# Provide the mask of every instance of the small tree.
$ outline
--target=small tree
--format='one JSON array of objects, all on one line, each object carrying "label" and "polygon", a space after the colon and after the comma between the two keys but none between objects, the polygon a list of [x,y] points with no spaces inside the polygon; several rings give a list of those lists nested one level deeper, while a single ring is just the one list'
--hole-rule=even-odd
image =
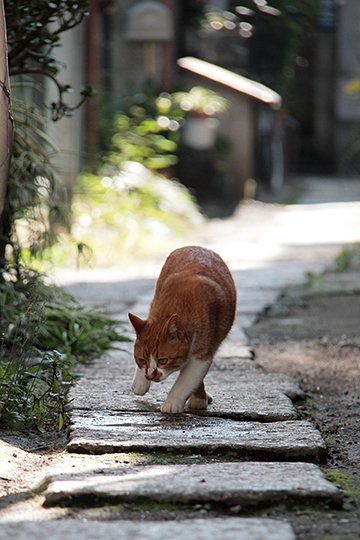
[{"label": "small tree", "polygon": [[57,120],[77,109],[91,93],[91,89],[87,87],[82,91],[79,101],[75,106],[71,106],[64,101],[66,94],[72,90],[70,85],[61,83],[59,77],[61,67],[54,54],[56,48],[60,46],[61,35],[66,31],[78,26],[88,14],[89,0],[31,0],[24,2],[17,0],[5,0],[6,19],[8,39],[8,59],[10,76],[29,74],[35,76],[41,76],[52,80],[57,88],[58,92],[58,101],[51,104],[53,120]]}]

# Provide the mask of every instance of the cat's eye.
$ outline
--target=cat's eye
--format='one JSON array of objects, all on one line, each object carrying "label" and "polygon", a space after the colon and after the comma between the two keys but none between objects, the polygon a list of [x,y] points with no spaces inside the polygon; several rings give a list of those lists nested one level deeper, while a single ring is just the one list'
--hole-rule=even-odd
[{"label": "cat's eye", "polygon": [[143,358],[137,358],[136,360],[138,365],[144,367],[146,364],[146,360]]},{"label": "cat's eye", "polygon": [[159,365],[163,365],[162,366],[167,364],[168,360],[167,358],[160,358],[157,360],[157,364]]}]

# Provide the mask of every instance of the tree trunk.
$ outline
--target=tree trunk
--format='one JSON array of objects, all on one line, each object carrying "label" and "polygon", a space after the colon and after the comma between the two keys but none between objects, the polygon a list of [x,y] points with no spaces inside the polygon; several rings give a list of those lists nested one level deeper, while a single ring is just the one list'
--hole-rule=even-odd
[{"label": "tree trunk", "polygon": [[13,119],[11,111],[11,102],[7,55],[7,47],[6,30],[4,8],[3,0],[0,0],[0,268],[4,267],[5,257],[5,250],[8,239],[9,231],[9,224],[8,213],[5,208],[5,204],[12,144],[13,126]]}]

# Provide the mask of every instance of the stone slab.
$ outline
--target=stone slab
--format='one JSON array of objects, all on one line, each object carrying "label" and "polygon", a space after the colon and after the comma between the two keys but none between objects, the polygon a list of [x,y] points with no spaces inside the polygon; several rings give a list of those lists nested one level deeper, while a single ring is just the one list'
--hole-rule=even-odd
[{"label": "stone slab", "polygon": [[240,326],[240,322],[236,319],[225,341],[221,344],[217,354],[217,356],[224,356],[220,351],[227,345],[231,345],[235,352],[231,355],[245,358],[249,357],[248,351],[249,351],[248,341],[249,341],[244,329]]},{"label": "stone slab", "polygon": [[[243,420],[274,421],[297,419],[297,412],[289,397],[283,393],[261,387],[252,382],[248,384],[237,384],[236,393],[218,390],[218,385],[208,383],[207,388],[213,400],[206,411],[199,410],[191,412],[195,415],[239,419]],[[97,410],[117,412],[158,412],[167,395],[163,386],[156,385],[155,390],[151,390],[143,397],[135,396],[127,389],[126,393],[122,393],[118,390],[103,388],[101,393],[88,394],[84,387],[78,389],[72,402],[72,410]]]},{"label": "stone slab", "polygon": [[[228,418],[268,421],[276,421],[296,418],[297,414],[290,398],[304,396],[296,382],[290,377],[283,375],[267,374],[251,360],[237,357],[223,358],[217,357],[205,380],[208,390],[214,399],[207,411],[198,413],[213,416],[220,416]],[[138,398],[130,390],[133,376],[134,362],[131,354],[112,352],[111,354],[82,369],[82,377],[70,391],[69,399],[73,409],[93,410],[97,409],[124,412],[151,412],[159,411],[161,405],[176,378],[176,374],[161,383],[153,383],[149,392],[144,397]]]},{"label": "stone slab", "polygon": [[[258,313],[264,310],[268,306],[275,302],[279,294],[278,289],[270,290],[265,290],[242,287],[238,295],[237,310],[237,314],[246,313]],[[130,311],[134,310],[134,313],[142,317],[147,317],[153,296],[153,290],[150,294],[142,295],[135,304],[131,307]]]},{"label": "stone slab", "polygon": [[247,345],[249,340],[242,329],[238,327],[233,327],[228,337],[220,346],[217,352],[216,357],[227,358],[231,357],[235,357],[243,359],[254,359],[254,354],[253,349]]},{"label": "stone slab", "polygon": [[106,281],[106,276],[104,276],[104,269],[92,271],[91,270],[87,280],[81,281],[81,275],[85,273],[76,271],[73,274],[74,278],[74,282],[63,286],[64,290],[74,296],[84,305],[96,305],[108,308],[114,308],[117,306],[123,309],[128,305],[138,301],[139,296],[146,298],[147,291],[152,291],[154,286],[154,280],[145,278],[124,280],[119,274],[117,277],[115,269],[110,281]]},{"label": "stone slab", "polygon": [[[277,383],[276,378],[267,378],[262,374],[256,375],[250,374],[237,378],[234,382],[234,373],[216,370],[208,374],[206,387],[214,399],[206,411],[192,411],[198,415],[248,420],[271,421],[297,419],[297,412],[291,400],[283,391],[287,387],[286,382]],[[144,396],[140,397],[133,394],[130,389],[132,376],[124,375],[118,385],[114,380],[95,378],[84,378],[70,393],[71,406],[73,410],[106,410],[116,412],[158,412],[173,382],[153,383],[148,393]]]},{"label": "stone slab", "polygon": [[240,292],[238,296],[237,310],[237,314],[247,313],[258,314],[271,305],[278,299],[279,293],[277,290],[258,290],[248,289]]},{"label": "stone slab", "polygon": [[223,462],[218,463],[179,465],[160,465],[131,467],[117,474],[116,469],[109,474],[92,474],[76,477],[76,473],[70,478],[50,477],[44,494],[46,506],[60,505],[99,504],[124,501],[130,502],[143,501],[182,504],[199,504],[212,503],[230,506],[240,506],[239,510],[273,504],[304,501],[308,504],[315,501],[340,504],[342,498],[338,489],[325,478],[319,468],[314,464],[298,462],[292,463],[264,462]]},{"label": "stone slab", "polygon": [[246,330],[248,328],[254,325],[257,320],[260,313],[261,312],[258,312],[254,313],[242,313],[236,316],[236,322],[241,328]]},{"label": "stone slab", "polygon": [[242,369],[239,369],[239,362],[235,359],[227,359],[226,363],[220,362],[215,362],[205,380],[211,394],[212,388],[216,387],[215,396],[217,391],[222,392],[228,395],[229,400],[233,400],[234,394],[238,394],[239,398],[249,392],[255,399],[257,391],[265,397],[280,393],[284,394],[293,399],[300,399],[306,396],[295,379],[289,375],[278,373],[266,373],[260,368],[256,368],[256,364],[253,361],[249,366],[249,370],[245,370],[244,362],[242,361]]},{"label": "stone slab", "polygon": [[311,283],[311,287],[306,290],[306,297],[330,294],[355,294],[360,292],[359,273],[358,271],[343,271],[345,272],[330,273],[321,275]]},{"label": "stone slab", "polygon": [[192,451],[206,453],[231,451],[236,453],[238,459],[246,459],[259,457],[269,459],[282,459],[319,460],[324,457],[325,445],[320,433],[307,421],[290,421],[265,423],[255,422],[241,422],[228,419],[196,416],[187,413],[179,415],[166,415],[159,413],[112,413],[105,411],[80,411],[74,410],[72,416],[72,426],[67,448],[69,452],[102,453],[129,451],[143,451],[147,452],[156,450],[176,452]]},{"label": "stone slab", "polygon": [[73,519],[36,522],[30,522],[2,523],[0,530],[0,540],[28,540],[34,538],[38,540],[64,540],[64,538],[82,540],[97,540],[101,539],[112,540],[190,540],[209,540],[209,538],[218,538],[224,540],[283,540],[295,540],[295,535],[289,523],[283,521],[270,519],[238,518],[196,519],[180,521],[169,520],[164,522],[152,521],[145,522],[124,520],[115,522],[107,522],[93,521],[85,522]]}]

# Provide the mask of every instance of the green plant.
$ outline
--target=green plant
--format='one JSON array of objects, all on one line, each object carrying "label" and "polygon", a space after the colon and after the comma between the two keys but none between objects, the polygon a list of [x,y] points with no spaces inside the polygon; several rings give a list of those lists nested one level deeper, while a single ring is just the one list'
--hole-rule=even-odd
[{"label": "green plant", "polygon": [[46,285],[38,273],[23,269],[9,268],[0,274],[0,426],[22,428],[36,425],[40,429],[62,428],[65,418],[66,394],[74,377],[74,369],[78,362],[85,362],[100,356],[117,342],[130,341],[117,330],[117,322],[98,312],[90,311],[82,307],[70,296],[53,286]]},{"label": "green plant", "polygon": [[323,536],[320,537],[319,540],[358,540],[359,538],[358,534],[357,533],[351,534],[353,533],[348,534],[346,533],[344,534],[337,534],[333,535],[331,534],[327,534]]},{"label": "green plant", "polygon": [[[358,177],[360,172],[360,128],[357,123],[352,130],[352,133],[350,134],[349,141],[341,157],[339,165],[339,173],[351,177]],[[345,85],[345,91],[354,99],[360,100],[360,78],[355,78]]]},{"label": "green plant", "polygon": [[[64,419],[65,395],[73,377],[73,369],[78,361],[84,361],[100,355],[117,341],[126,340],[118,331],[116,322],[97,312],[91,312],[79,306],[74,300],[57,289],[46,285],[37,273],[23,268],[21,263],[24,257],[40,253],[55,240],[54,225],[60,213],[64,219],[63,208],[58,201],[64,199],[64,193],[49,156],[56,150],[47,135],[47,119],[43,111],[20,100],[14,100],[15,129],[11,167],[7,187],[5,206],[0,223],[0,425],[7,427],[27,427],[35,425],[40,429],[63,425]],[[34,78],[39,76],[51,79],[58,90],[57,100],[51,104],[52,119],[57,120],[72,113],[91,93],[89,86],[84,89],[77,104],[71,105],[65,102],[65,96],[71,89],[70,85],[60,83],[58,77],[61,66],[53,53],[60,44],[61,33],[79,24],[86,14],[89,0],[35,0],[30,3],[7,0],[5,6],[7,27],[9,71],[12,77],[30,75],[33,87]],[[84,244],[78,244],[78,251],[84,251]]]},{"label": "green plant", "polygon": [[127,161],[133,161],[141,163],[151,170],[155,171],[167,169],[177,163],[177,149],[179,137],[179,129],[184,115],[180,108],[174,104],[171,95],[164,93],[156,97],[151,91],[143,94],[138,94],[134,97],[124,99],[124,111],[115,117],[114,133],[112,140],[111,150],[107,157],[107,162],[118,169]]},{"label": "green plant", "polygon": [[23,364],[6,360],[0,360],[0,427],[21,429],[35,425],[40,431],[55,428],[62,429],[66,418],[65,403],[66,393],[73,379],[71,361],[56,351],[52,351],[45,354],[37,360]]},{"label": "green plant", "polygon": [[53,51],[61,44],[61,36],[64,32],[73,28],[80,24],[88,13],[89,5],[89,0],[33,0],[29,2],[20,2],[16,0],[5,0],[5,13],[6,19],[9,72],[11,77],[27,74],[36,77],[45,77],[53,82],[58,92],[58,100],[51,103],[52,117],[56,120],[69,115],[83,103],[92,93],[92,89],[88,86],[83,89],[78,103],[72,106],[64,101],[65,96],[72,90],[69,84],[60,83],[58,77],[61,65]]},{"label": "green plant", "polygon": [[[6,0],[5,5],[9,73],[14,84],[20,76],[29,76],[32,84],[40,77],[41,84],[44,78],[50,79],[55,85],[58,92],[57,99],[51,105],[53,121],[69,115],[83,103],[92,93],[91,88],[87,87],[82,91],[78,104],[71,105],[65,102],[65,97],[71,90],[70,85],[59,82],[58,76],[62,66],[56,59],[54,50],[60,46],[62,33],[80,24],[87,13],[88,0],[33,0],[29,3],[16,0]],[[53,151],[51,144],[46,135],[46,115],[35,108],[19,101],[14,102],[15,127],[12,162],[8,181],[5,205],[0,224],[0,269],[5,267],[7,260],[7,247],[11,245],[10,256],[17,258],[22,246],[19,237],[15,238],[16,221],[21,218],[30,221],[32,226],[39,221],[39,210],[43,211],[45,199],[48,204],[48,221],[52,219],[54,212],[58,211],[51,202],[60,200],[54,196],[54,189],[57,184],[55,171],[48,157],[49,151]],[[49,243],[51,229],[47,227],[41,231],[37,230],[35,239],[30,249],[37,251]],[[49,197],[43,197],[39,205],[39,196],[48,193]],[[39,95],[41,103],[43,97]]]},{"label": "green plant", "polygon": [[[81,242],[91,247],[97,265],[116,265],[140,256],[142,260],[171,249],[179,237],[183,237],[202,223],[203,219],[192,196],[182,185],[150,171],[137,162],[128,162],[116,173],[110,176],[100,176],[85,174],[79,176],[74,194],[72,235],[77,242]],[[57,250],[62,246],[56,246]]]},{"label": "green plant", "polygon": [[104,156],[104,172],[108,171],[110,176],[114,174],[114,167],[117,171],[122,168],[123,164],[129,161],[140,163],[150,170],[163,172],[169,174],[178,161],[178,149],[180,138],[180,130],[186,114],[196,114],[202,116],[211,116],[227,109],[227,101],[216,93],[203,87],[195,86],[188,92],[163,93],[158,96],[149,91],[124,99],[123,112],[115,117],[114,130],[110,152]]},{"label": "green plant", "polygon": [[340,253],[335,259],[334,263],[334,267],[335,271],[340,273],[345,271],[350,267],[352,259],[352,253],[349,249],[345,249],[340,252]]},{"label": "green plant", "polygon": [[338,484],[343,491],[346,496],[352,497],[357,499],[360,498],[360,483],[356,476],[353,473],[336,469],[325,469],[323,472],[329,480]]},{"label": "green plant", "polygon": [[356,244],[351,248],[347,248],[342,250],[335,259],[334,264],[334,271],[339,273],[347,271],[353,265],[359,265],[360,261],[360,244]]},{"label": "green plant", "polygon": [[211,116],[226,111],[228,104],[227,100],[219,95],[215,92],[200,86],[195,86],[187,92],[175,92],[172,97],[175,103],[179,105],[181,109],[187,113],[191,113],[204,116]]},{"label": "green plant", "polygon": [[[23,248],[27,247],[33,255],[41,251],[53,242],[56,236],[50,224],[61,215],[61,220],[66,222],[66,213],[58,201],[62,198],[63,190],[61,183],[55,172],[49,156],[57,150],[47,135],[47,122],[43,113],[37,107],[25,105],[21,100],[14,100],[14,114],[16,127],[14,135],[13,154],[10,170],[7,195],[0,228],[0,267],[5,265],[6,254],[5,250],[8,245],[10,257],[18,262]],[[18,223],[22,223],[22,234],[20,237]],[[26,234],[23,233],[26,222]]]}]

